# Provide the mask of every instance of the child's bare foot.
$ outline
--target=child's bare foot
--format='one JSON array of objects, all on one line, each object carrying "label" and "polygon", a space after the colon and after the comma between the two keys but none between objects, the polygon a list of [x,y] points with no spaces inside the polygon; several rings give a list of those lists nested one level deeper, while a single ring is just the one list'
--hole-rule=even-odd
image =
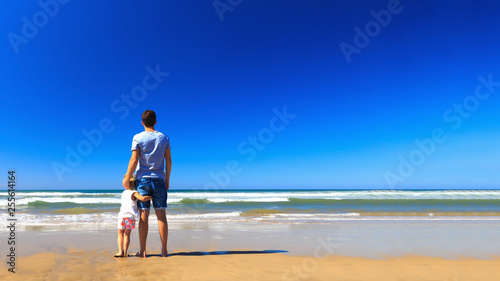
[{"label": "child's bare foot", "polygon": [[121,252],[119,252],[113,256],[117,258],[123,257],[127,256],[123,254],[125,253]]}]

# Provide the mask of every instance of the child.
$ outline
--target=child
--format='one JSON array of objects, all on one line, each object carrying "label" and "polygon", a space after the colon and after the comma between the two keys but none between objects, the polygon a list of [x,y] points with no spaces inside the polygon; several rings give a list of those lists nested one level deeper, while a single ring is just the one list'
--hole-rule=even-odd
[{"label": "child", "polygon": [[128,189],[123,191],[121,197],[121,206],[120,211],[118,215],[118,242],[119,252],[113,256],[116,257],[126,257],[129,255],[127,253],[130,242],[130,238],[131,230],[135,228],[135,220],[139,217],[137,205],[137,199],[143,201],[147,201],[151,200],[151,196],[143,196],[138,193],[135,189],[135,184],[131,184],[130,184]]}]

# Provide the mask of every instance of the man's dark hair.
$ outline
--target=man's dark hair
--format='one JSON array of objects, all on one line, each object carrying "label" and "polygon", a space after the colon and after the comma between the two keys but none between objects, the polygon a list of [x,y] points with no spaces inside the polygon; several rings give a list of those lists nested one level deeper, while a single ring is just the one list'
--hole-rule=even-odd
[{"label": "man's dark hair", "polygon": [[142,121],[146,127],[150,128],[154,127],[154,126],[156,122],[156,115],[154,111],[150,110],[146,110],[142,115]]}]

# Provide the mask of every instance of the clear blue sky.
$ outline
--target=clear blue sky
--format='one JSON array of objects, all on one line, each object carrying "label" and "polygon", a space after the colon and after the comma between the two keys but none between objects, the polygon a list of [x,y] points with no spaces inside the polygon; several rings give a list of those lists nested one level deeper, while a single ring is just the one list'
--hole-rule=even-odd
[{"label": "clear blue sky", "polygon": [[[72,1],[64,3],[42,0],[46,7],[27,1],[9,1],[1,4],[0,85],[2,101],[1,121],[0,171],[17,170],[19,188],[34,189],[119,189],[129,161],[132,136],[143,129],[140,123],[141,113],[147,109],[155,110],[159,119],[156,129],[170,136],[173,161],[171,187],[177,189],[203,189],[206,185],[227,188],[498,188],[500,181],[500,114],[500,86],[494,81],[500,81],[500,31],[499,3],[495,1],[454,1],[400,0],[399,5],[393,1],[231,1],[232,6],[225,0],[216,1],[218,11],[212,1]],[[114,129],[91,143],[82,132],[100,130],[100,121]],[[442,135],[420,149],[414,141],[431,138],[436,128]],[[157,77],[161,82],[148,78],[147,67],[170,75]],[[281,112],[286,107],[287,114],[296,116],[283,122],[273,110]],[[80,144],[79,160],[69,157],[68,148],[77,151]],[[235,176],[228,173],[227,164],[237,165]],[[144,78],[151,90],[141,91]],[[255,136],[257,144],[251,144],[248,138]],[[478,76],[494,82],[481,83]],[[376,13],[382,23],[374,23]]]}]

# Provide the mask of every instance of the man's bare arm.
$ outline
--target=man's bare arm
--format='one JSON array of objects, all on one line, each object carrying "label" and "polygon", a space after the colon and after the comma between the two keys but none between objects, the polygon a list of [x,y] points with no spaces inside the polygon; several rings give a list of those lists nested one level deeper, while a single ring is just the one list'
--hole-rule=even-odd
[{"label": "man's bare arm", "polygon": [[124,179],[123,180],[123,187],[126,189],[130,188],[129,187],[129,180],[132,176],[137,166],[138,162],[139,154],[139,150],[133,150],[132,153],[131,159],[130,159],[128,167],[127,172]]},{"label": "man's bare arm", "polygon": [[165,168],[166,170],[166,174],[165,185],[168,192],[169,189],[169,183],[171,170],[172,164],[170,148],[165,151],[165,158],[166,164]]}]

